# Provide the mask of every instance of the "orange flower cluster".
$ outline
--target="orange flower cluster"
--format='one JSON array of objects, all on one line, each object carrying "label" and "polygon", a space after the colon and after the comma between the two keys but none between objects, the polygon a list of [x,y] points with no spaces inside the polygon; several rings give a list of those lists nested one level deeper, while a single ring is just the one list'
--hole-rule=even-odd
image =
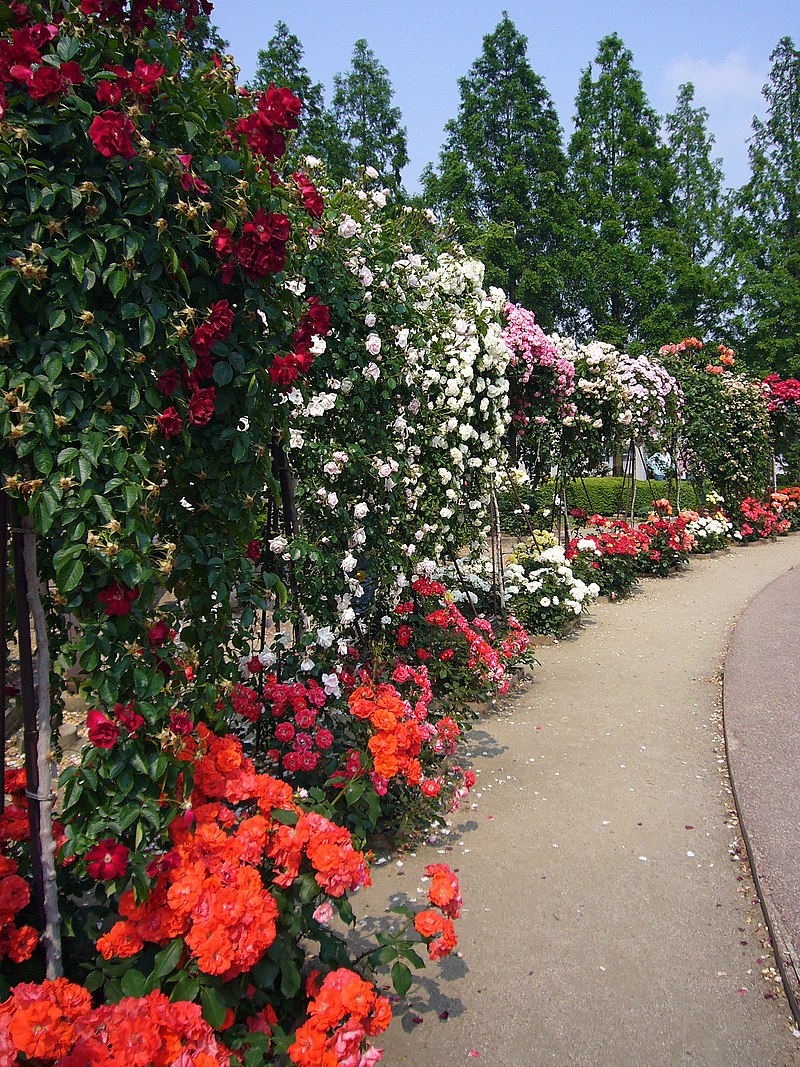
[{"label": "orange flower cluster", "polygon": [[171,1003],[165,995],[156,991],[143,998],[124,998],[117,1004],[107,1004],[92,1010],[90,994],[80,986],[61,978],[39,984],[27,983],[16,986],[8,1000],[0,1005],[0,1064],[18,1063],[19,1054],[43,1064],[67,1064],[71,1067],[116,1067],[123,1063],[128,1067],[171,1067],[178,1064],[196,1067],[227,1067],[231,1052],[218,1043],[210,1026],[203,1020],[200,1005],[184,1002]]},{"label": "orange flower cluster", "polygon": [[[198,727],[205,753],[197,765],[192,812],[176,820],[170,828],[175,848],[156,864],[156,886],[146,902],[136,905],[130,892],[124,893],[119,907],[123,919],[97,941],[97,947],[105,959],[134,957],[147,942],[163,943],[175,937],[183,937],[201,971],[230,980],[254,967],[275,940],[278,909],[261,873],[265,860],[272,860],[274,885],[285,888],[293,883],[306,859],[319,886],[333,898],[370,882],[365,856],[353,848],[350,832],[315,813],[306,814],[294,804],[291,786],[269,776],[256,773],[252,761],[243,756],[241,743],[233,736],[218,737],[202,726]],[[290,826],[272,817],[278,810],[297,820]],[[241,809],[246,802],[255,802],[252,815]],[[225,800],[236,806],[236,810],[221,801]]]},{"label": "orange flower cluster", "polygon": [[426,873],[432,881],[428,891],[429,902],[440,911],[429,909],[418,913],[414,920],[414,928],[428,943],[429,956],[433,960],[438,960],[450,954],[457,945],[453,920],[459,917],[462,902],[458,881],[451,869],[445,864],[434,864],[426,866]]},{"label": "orange flower cluster", "polygon": [[290,1060],[298,1067],[371,1067],[382,1058],[382,1051],[372,1048],[362,1052],[365,1037],[377,1035],[385,1030],[393,1016],[388,998],[378,994],[373,986],[351,970],[340,967],[326,976],[319,991],[309,1005],[307,1021],[296,1031],[294,1043],[288,1049]]},{"label": "orange flower cluster", "polygon": [[369,721],[376,730],[368,743],[375,773],[388,780],[401,774],[411,786],[415,786],[421,783],[423,776],[421,765],[418,758],[426,735],[408,703],[404,701],[394,687],[383,682],[375,688],[363,684],[353,691],[349,698],[350,711],[356,718]]}]

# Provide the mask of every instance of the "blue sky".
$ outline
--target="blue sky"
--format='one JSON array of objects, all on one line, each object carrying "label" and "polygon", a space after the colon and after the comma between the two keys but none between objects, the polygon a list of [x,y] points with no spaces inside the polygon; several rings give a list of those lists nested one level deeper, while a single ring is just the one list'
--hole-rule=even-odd
[{"label": "blue sky", "polygon": [[257,49],[265,46],[278,19],[283,19],[304,45],[306,65],[312,77],[323,83],[329,100],[334,73],[348,69],[354,40],[364,36],[389,73],[408,134],[410,162],[403,178],[412,190],[424,165],[437,158],[446,121],[457,114],[459,99],[457,83],[481,51],[483,36],[493,30],[505,9],[528,41],[528,59],[553,96],[563,126],[570,131],[579,75],[593,58],[599,38],[616,30],[633,53],[651,103],[660,115],[672,109],[679,83],[694,81],[697,102],[706,107],[729,185],[740,185],[748,179],[747,142],[754,114],[764,114],[761,90],[769,71],[769,54],[783,35],[800,44],[800,4],[795,0],[728,0],[673,0],[669,3],[628,0],[609,2],[495,0],[369,0],[292,0],[217,0],[213,16],[246,80],[255,71]]}]

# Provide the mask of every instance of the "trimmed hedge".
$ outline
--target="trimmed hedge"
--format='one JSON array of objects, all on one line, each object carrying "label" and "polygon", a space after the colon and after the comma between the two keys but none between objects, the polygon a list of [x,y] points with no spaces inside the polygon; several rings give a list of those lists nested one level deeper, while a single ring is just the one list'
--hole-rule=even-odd
[{"label": "trimmed hedge", "polygon": [[[518,489],[519,501],[512,491],[497,494],[503,533],[526,535],[530,526],[548,528],[552,525],[553,484],[551,480],[533,491],[525,487]],[[619,477],[588,477],[568,483],[567,502],[569,508],[582,508],[589,514],[615,515],[619,514],[630,515],[631,481],[625,480],[623,496],[623,479]],[[645,517],[651,509],[654,500],[665,498],[676,508],[675,482],[657,481],[636,481],[636,516]],[[695,509],[697,505],[695,492],[692,484],[685,481],[681,483],[681,507]],[[520,506],[520,502],[530,508],[526,514]]]}]

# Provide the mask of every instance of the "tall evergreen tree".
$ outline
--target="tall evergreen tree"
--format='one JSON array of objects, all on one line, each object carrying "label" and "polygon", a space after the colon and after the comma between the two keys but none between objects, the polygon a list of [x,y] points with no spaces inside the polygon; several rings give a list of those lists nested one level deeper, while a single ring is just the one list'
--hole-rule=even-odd
[{"label": "tall evergreen tree", "polygon": [[721,160],[710,157],[715,137],[708,131],[708,111],[694,104],[694,86],[688,82],[679,87],[675,110],[666,116],[667,144],[675,177],[672,205],[675,211],[674,226],[674,242],[669,259],[669,282],[678,331],[684,335],[699,333],[720,335],[724,316],[734,303],[733,287],[722,246],[726,211]]},{"label": "tall evergreen tree", "polygon": [[595,78],[591,65],[582,73],[576,100],[575,129],[569,145],[570,177],[579,229],[575,253],[573,282],[575,298],[581,310],[578,325],[595,337],[615,344],[652,343],[672,333],[674,323],[665,268],[666,248],[674,214],[669,202],[675,180],[667,150],[659,138],[659,118],[648,102],[639,72],[633,67],[633,56],[616,33],[599,41]]},{"label": "tall evergreen tree", "polygon": [[737,197],[740,214],[736,221],[733,243],[740,273],[743,313],[739,323],[740,345],[746,358],[758,369],[800,374],[800,54],[790,37],[783,37],[769,58],[772,63],[769,79],[763,90],[767,103],[767,121],[754,117],[750,149],[751,177]]},{"label": "tall evergreen tree", "polygon": [[330,166],[332,159],[337,160],[341,154],[338,134],[333,117],[326,109],[322,84],[312,81],[304,62],[304,50],[299,38],[280,20],[275,23],[275,32],[268,42],[266,48],[258,51],[256,73],[247,87],[253,91],[264,92],[271,83],[290,88],[303,104],[299,125],[290,149],[291,155],[298,159],[310,154],[321,158]]},{"label": "tall evergreen tree", "polygon": [[484,38],[482,53],[459,83],[461,99],[458,116],[446,124],[447,138],[436,170],[427,167],[423,180],[426,196],[442,213],[455,218],[462,242],[487,262],[487,283],[502,286],[511,298],[531,308],[546,328],[563,317],[563,245],[570,218],[566,196],[566,159],[562,145],[562,132],[553,102],[540,77],[532,69],[527,58],[527,41],[505,12],[495,30]]},{"label": "tall evergreen tree", "polygon": [[345,149],[338,173],[334,165],[333,175],[336,179],[352,176],[359,167],[371,166],[378,170],[384,182],[391,188],[400,189],[402,168],[409,162],[406,129],[401,125],[402,117],[399,108],[392,106],[393,91],[387,70],[379,61],[364,38],[355,42],[349,71],[334,75],[333,112]]}]

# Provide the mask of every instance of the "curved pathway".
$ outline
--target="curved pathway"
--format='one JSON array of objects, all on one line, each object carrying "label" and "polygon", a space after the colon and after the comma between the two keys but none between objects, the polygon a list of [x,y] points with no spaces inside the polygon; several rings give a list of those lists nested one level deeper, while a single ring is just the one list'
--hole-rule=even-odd
[{"label": "curved pathway", "polygon": [[725,730],[731,775],[742,825],[781,967],[796,1018],[800,1019],[800,802],[800,567],[775,580],[753,600],[736,626],[725,666],[724,697]]},{"label": "curved pathway", "polygon": [[731,625],[756,593],[800,561],[800,536],[770,544],[736,548],[723,557],[695,559],[688,571],[669,580],[643,582],[643,591],[624,603],[598,605],[578,638],[540,649],[535,680],[475,727],[468,745],[478,777],[472,808],[462,810],[439,841],[378,868],[361,907],[373,917],[380,901],[425,900],[424,865],[443,860],[459,870],[465,905],[458,927],[460,955],[429,966],[383,1039],[387,1067],[450,1067],[477,1062],[492,1067],[678,1067],[798,1067],[800,1057],[787,1004],[761,972],[771,966],[761,911],[740,853],[719,735],[720,670]]}]

